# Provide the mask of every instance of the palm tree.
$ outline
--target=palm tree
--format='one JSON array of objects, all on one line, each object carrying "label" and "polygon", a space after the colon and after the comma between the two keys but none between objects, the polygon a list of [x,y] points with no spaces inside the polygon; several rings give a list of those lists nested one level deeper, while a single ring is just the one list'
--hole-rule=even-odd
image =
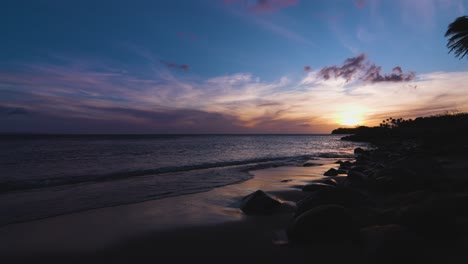
[{"label": "palm tree", "polygon": [[448,41],[447,46],[450,50],[449,49],[449,53],[453,51],[456,57],[462,58],[468,54],[468,16],[460,16],[453,22],[448,26],[448,29],[445,34],[445,37],[450,37]]}]

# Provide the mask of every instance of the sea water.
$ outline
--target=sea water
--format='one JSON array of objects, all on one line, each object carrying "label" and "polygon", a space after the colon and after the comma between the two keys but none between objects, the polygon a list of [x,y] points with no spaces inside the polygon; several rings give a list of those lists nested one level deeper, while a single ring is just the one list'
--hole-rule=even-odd
[{"label": "sea water", "polygon": [[43,136],[22,135],[20,136],[0,136],[0,226],[7,224],[89,209],[143,201],[205,191],[221,186],[243,181],[252,177],[249,171],[260,168],[288,165],[300,166],[306,161],[321,158],[352,158],[353,149],[364,144],[339,140],[342,136],[332,135],[117,135]]}]

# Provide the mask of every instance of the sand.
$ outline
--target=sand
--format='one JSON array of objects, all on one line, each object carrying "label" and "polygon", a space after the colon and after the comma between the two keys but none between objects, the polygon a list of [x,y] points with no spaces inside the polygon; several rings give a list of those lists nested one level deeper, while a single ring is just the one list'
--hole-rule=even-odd
[{"label": "sand", "polygon": [[[61,262],[72,262],[92,263],[104,261],[122,262],[137,261],[198,261],[209,263],[259,262],[282,263],[292,261],[299,263],[309,263],[314,260],[325,259],[329,262],[350,258],[355,252],[347,246],[344,252],[336,255],[334,247],[325,247],[315,248],[284,245],[286,228],[290,222],[294,209],[294,202],[306,195],[297,187],[310,181],[321,177],[328,168],[337,166],[330,160],[321,160],[321,166],[305,167],[282,167],[253,171],[254,178],[245,182],[217,188],[207,192],[180,196],[132,204],[96,209],[0,227],[0,255],[10,262],[35,262],[42,260]],[[258,189],[263,190],[275,196],[283,202],[281,209],[272,215],[248,216],[242,213],[238,207],[241,198]]]}]

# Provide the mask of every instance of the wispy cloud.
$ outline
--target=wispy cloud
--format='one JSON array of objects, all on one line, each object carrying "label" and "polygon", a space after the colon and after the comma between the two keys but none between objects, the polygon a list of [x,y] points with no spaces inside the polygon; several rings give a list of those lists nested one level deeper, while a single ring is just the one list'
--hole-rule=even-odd
[{"label": "wispy cloud", "polygon": [[29,114],[29,111],[22,107],[16,107],[4,106],[0,105],[0,116],[3,115],[9,116],[18,115],[25,115]]},{"label": "wispy cloud", "polygon": [[[253,1],[235,0],[224,0],[225,9],[228,13],[244,20],[254,25],[285,39],[300,43],[311,44],[313,43],[294,30],[275,20],[275,16],[270,15],[275,12],[275,14],[284,9],[295,6],[299,4],[299,0],[257,0]],[[287,18],[288,21],[295,20],[292,18]],[[281,17],[284,19],[287,17]],[[261,15],[266,14],[268,15]]]},{"label": "wispy cloud", "polygon": [[192,33],[180,31],[178,32],[177,33],[177,34],[180,38],[189,40],[194,41],[198,40],[198,39],[197,35],[196,35]]},{"label": "wispy cloud", "polygon": [[440,10],[453,10],[457,11],[460,15],[463,14],[465,9],[464,4],[467,1],[459,0],[424,0],[410,1],[400,0],[399,5],[401,12],[401,19],[403,23],[419,31],[422,29],[425,30],[430,30],[434,28],[436,24],[437,15]]},{"label": "wispy cloud", "polygon": [[184,71],[188,71],[190,67],[188,64],[179,64],[171,62],[161,61],[161,62],[169,68],[175,69],[179,69]]}]

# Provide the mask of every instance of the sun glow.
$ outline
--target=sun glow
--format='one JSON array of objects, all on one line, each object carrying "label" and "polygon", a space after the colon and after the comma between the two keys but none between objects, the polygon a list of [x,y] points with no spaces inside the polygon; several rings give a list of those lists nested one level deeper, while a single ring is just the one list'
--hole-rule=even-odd
[{"label": "sun glow", "polygon": [[341,113],[338,119],[338,123],[345,126],[357,126],[363,123],[363,116],[362,111],[359,111],[355,109],[356,110],[352,110]]}]

